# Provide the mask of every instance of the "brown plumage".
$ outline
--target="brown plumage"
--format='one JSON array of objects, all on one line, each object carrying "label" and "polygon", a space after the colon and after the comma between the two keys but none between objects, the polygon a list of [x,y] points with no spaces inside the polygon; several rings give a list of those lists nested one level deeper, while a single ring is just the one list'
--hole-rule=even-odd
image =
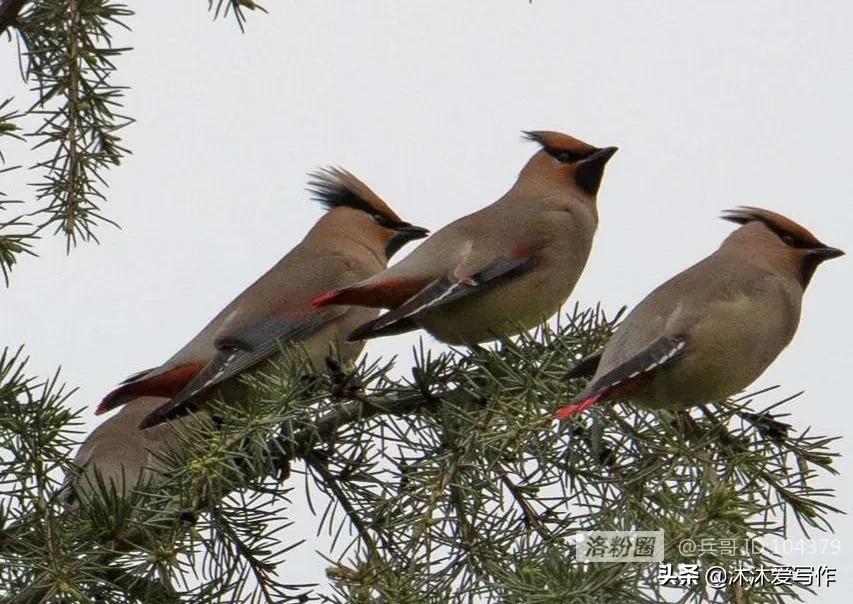
[{"label": "brown plumage", "polygon": [[742,225],[727,238],[716,252],[655,289],[627,317],[603,349],[601,359],[588,387],[568,405],[557,412],[557,417],[565,419],[599,402],[623,397],[651,407],[679,408],[726,398],[745,388],[761,374],[793,338],[799,321],[802,295],[819,263],[844,253],[822,243],[806,229],[780,214],[759,208],[741,207],[724,213],[723,218]]},{"label": "brown plumage", "polygon": [[315,173],[309,185],[314,195],[328,210],[296,247],[223,309],[199,334],[161,366],[134,375],[105,397],[97,411],[101,413],[144,396],[169,397],[169,401],[147,416],[141,426],[148,427],[185,413],[224,387],[236,388],[235,396],[239,395],[238,376],[261,362],[278,355],[283,344],[302,347],[311,363],[319,369],[324,366],[324,359],[334,347],[344,361],[353,360],[364,344],[345,342],[345,336],[357,326],[376,316],[377,312],[369,309],[343,306],[317,310],[311,302],[324,291],[360,281],[384,269],[390,256],[406,242],[426,236],[427,231],[403,221],[369,188],[348,172],[338,169],[327,169]]},{"label": "brown plumage", "polygon": [[209,423],[208,415],[202,413],[193,419],[185,418],[162,424],[148,430],[139,429],[139,425],[145,416],[167,402],[166,398],[141,397],[99,425],[82,443],[74,460],[75,465],[79,466],[81,472],[68,478],[66,482],[66,501],[75,507],[79,500],[86,501],[101,491],[101,486],[120,495],[128,494],[148,481],[156,479],[162,469],[162,458],[182,445],[175,423],[181,423],[186,430],[191,422]]},{"label": "brown plumage", "polygon": [[411,226],[399,217],[387,204],[366,185],[356,177],[347,171],[337,167],[322,168],[314,173],[308,183],[308,189],[324,208],[331,210],[338,207],[348,207],[359,210],[371,216],[380,217],[384,220],[384,224],[392,224],[400,226]]},{"label": "brown plumage", "polygon": [[353,286],[328,292],[313,302],[318,309],[344,304],[393,309],[382,316],[359,327],[349,336],[351,341],[423,328],[443,342],[473,344],[535,326],[556,312],[573,289],[587,261],[598,220],[596,198],[605,165],[617,148],[598,148],[559,132],[537,131],[524,134],[541,147],[522,170],[514,186],[499,201],[442,228],[398,264]]}]

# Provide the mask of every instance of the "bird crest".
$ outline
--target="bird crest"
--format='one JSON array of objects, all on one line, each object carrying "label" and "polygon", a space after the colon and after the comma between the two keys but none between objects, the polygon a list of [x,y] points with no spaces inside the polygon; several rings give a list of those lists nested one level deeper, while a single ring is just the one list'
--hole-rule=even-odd
[{"label": "bird crest", "polygon": [[311,173],[307,188],[312,197],[317,201],[328,211],[338,207],[347,207],[362,211],[372,216],[385,225],[390,227],[404,223],[398,215],[377,195],[365,184],[351,173],[339,167],[330,167],[317,170]]},{"label": "bird crest", "polygon": [[555,131],[525,131],[523,134],[523,139],[537,143],[549,154],[561,161],[568,163],[573,163],[590,156],[599,149],[571,136]]},{"label": "bird crest", "polygon": [[748,206],[740,206],[736,208],[724,211],[721,218],[740,224],[745,224],[755,221],[762,223],[789,245],[800,248],[812,248],[825,246],[810,231],[792,220],[780,214],[766,209]]}]

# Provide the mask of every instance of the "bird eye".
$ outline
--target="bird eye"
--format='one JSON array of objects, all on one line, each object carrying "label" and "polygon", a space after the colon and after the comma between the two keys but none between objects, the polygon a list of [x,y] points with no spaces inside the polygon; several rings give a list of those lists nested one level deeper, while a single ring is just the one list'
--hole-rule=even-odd
[{"label": "bird eye", "polygon": [[559,162],[564,163],[569,163],[573,162],[575,158],[573,154],[567,151],[561,151],[556,154],[555,157]]},{"label": "bird eye", "polygon": [[794,236],[789,233],[783,233],[781,236],[782,241],[787,245],[797,247],[798,241]]},{"label": "bird eye", "polygon": [[371,218],[378,224],[384,227],[389,226],[389,222],[387,218],[383,215],[374,213],[375,214],[371,214]]}]

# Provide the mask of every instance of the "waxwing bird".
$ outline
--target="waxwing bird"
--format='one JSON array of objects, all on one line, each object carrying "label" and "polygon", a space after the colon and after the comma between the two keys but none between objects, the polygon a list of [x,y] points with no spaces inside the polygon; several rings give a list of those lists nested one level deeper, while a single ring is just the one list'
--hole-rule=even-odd
[{"label": "waxwing bird", "polygon": [[224,388],[238,388],[236,377],[264,360],[277,356],[285,344],[297,345],[303,348],[312,364],[318,369],[324,367],[324,360],[334,346],[343,361],[354,360],[364,344],[344,342],[345,336],[357,326],[376,316],[377,310],[340,306],[319,309],[312,306],[312,301],[323,292],[361,281],[384,269],[389,258],[406,242],[425,237],[429,231],[404,221],[370,189],[350,173],[339,169],[327,169],[315,172],[308,188],[327,211],[298,245],[225,308],[191,341],[161,366],[133,375],[104,398],[97,410],[99,414],[143,396],[167,397],[169,401],[147,415],[140,426],[146,428],[185,413]]},{"label": "waxwing bird", "polygon": [[196,421],[208,424],[209,416],[202,412],[192,419],[186,417],[159,425],[147,430],[140,429],[139,424],[147,415],[166,403],[169,399],[154,397],[141,397],[98,426],[82,443],[74,460],[75,465],[80,468],[80,473],[66,480],[66,501],[73,506],[78,499],[86,500],[99,491],[101,484],[119,494],[126,494],[155,476],[160,466],[161,457],[181,446],[181,441],[175,425]]},{"label": "waxwing bird", "polygon": [[381,317],[364,324],[350,334],[349,340],[365,339],[423,328],[443,342],[454,344],[475,344],[532,327],[556,313],[573,289],[587,261],[598,221],[596,198],[606,164],[617,148],[598,148],[559,132],[539,131],[525,133],[525,137],[542,147],[526,164],[512,188],[495,203],[455,221],[438,231],[398,264],[362,282],[323,295],[313,302],[318,309],[343,304],[392,309]]},{"label": "waxwing bird", "polygon": [[806,229],[778,213],[754,207],[742,207],[724,212],[723,218],[742,225],[726,238],[717,251],[655,289],[625,319],[605,346],[590,383],[570,404],[556,411],[556,418],[566,419],[599,402],[626,397],[648,407],[677,409],[726,398],[742,390],[757,379],[793,338],[799,321],[803,293],[818,265],[826,260],[844,255],[842,251],[825,245]]}]

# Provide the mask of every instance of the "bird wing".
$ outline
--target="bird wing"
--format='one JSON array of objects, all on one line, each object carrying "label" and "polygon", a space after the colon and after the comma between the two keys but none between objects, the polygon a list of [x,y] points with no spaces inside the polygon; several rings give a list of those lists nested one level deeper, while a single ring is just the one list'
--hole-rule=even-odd
[{"label": "bird wing", "polygon": [[467,276],[461,271],[457,270],[451,275],[446,275],[432,281],[412,297],[397,308],[386,313],[380,317],[359,327],[349,335],[348,340],[352,341],[400,332],[415,328],[416,319],[419,315],[473,294],[490,290],[505,281],[518,276],[531,268],[532,260],[530,256],[503,256],[493,260],[474,274]]},{"label": "bird wing", "polygon": [[135,372],[120,382],[119,385],[126,385],[130,383],[135,382],[155,374],[160,370],[160,367],[155,367]]},{"label": "bird wing", "polygon": [[280,350],[285,345],[303,340],[319,330],[328,323],[346,312],[346,307],[337,307],[299,316],[269,316],[239,331],[221,336],[216,342],[217,354],[178,394],[143,419],[140,428],[148,428],[189,412],[194,402],[208,395],[220,384],[251,368]]},{"label": "bird wing", "polygon": [[569,405],[562,407],[556,412],[555,417],[565,420],[589,408],[602,399],[609,398],[631,391],[638,385],[647,381],[656,370],[671,363],[682,355],[688,344],[686,335],[665,335],[658,338],[653,343],[597,379],[571,401]]},{"label": "bird wing", "polygon": [[117,407],[125,404],[141,396],[152,396],[171,397],[183,390],[204,367],[204,363],[197,361],[190,361],[177,365],[169,366],[165,365],[155,369],[137,373],[129,377],[116,388],[105,396],[95,411],[95,415],[100,415]]},{"label": "bird wing", "polygon": [[359,282],[324,293],[314,299],[312,303],[315,308],[342,304],[376,308],[397,309],[444,275],[463,265],[470,259],[478,234],[470,228],[472,214],[451,223],[428,238],[400,262],[389,268]]},{"label": "bird wing", "polygon": [[222,325],[233,313],[240,300],[239,296],[221,311],[197,334],[183,347],[161,366],[137,372],[129,376],[103,398],[94,414],[99,415],[144,396],[150,396],[170,398],[183,390],[186,386],[204,367],[216,351],[214,344],[216,334]]},{"label": "bird wing", "polygon": [[598,369],[604,349],[600,348],[594,352],[581,359],[566,373],[565,379],[592,378]]}]

